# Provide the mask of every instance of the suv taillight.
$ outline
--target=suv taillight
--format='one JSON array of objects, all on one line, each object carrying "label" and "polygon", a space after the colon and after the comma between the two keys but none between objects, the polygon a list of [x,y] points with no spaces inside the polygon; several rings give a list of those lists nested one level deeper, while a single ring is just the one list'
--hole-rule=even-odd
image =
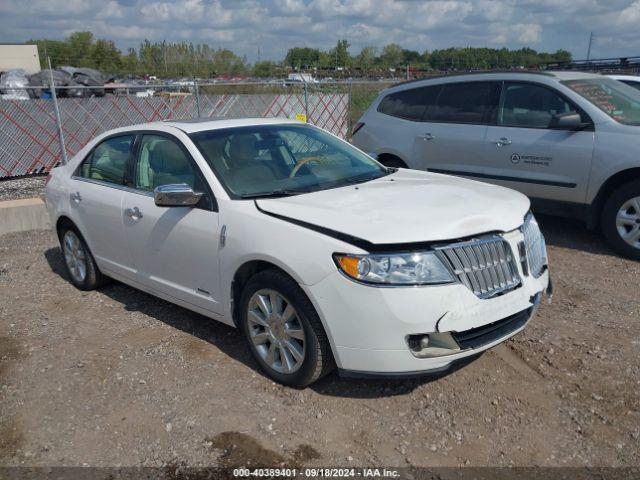
[{"label": "suv taillight", "polygon": [[361,122],[357,122],[353,127],[352,136],[356,134],[365,124]]}]

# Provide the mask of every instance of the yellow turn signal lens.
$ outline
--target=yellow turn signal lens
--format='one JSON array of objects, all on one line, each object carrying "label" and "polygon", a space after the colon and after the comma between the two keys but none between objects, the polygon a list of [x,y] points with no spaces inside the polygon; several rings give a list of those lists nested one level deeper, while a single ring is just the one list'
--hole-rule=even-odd
[{"label": "yellow turn signal lens", "polygon": [[348,275],[354,278],[358,278],[358,265],[361,258],[341,255],[336,255],[336,259],[342,271]]}]

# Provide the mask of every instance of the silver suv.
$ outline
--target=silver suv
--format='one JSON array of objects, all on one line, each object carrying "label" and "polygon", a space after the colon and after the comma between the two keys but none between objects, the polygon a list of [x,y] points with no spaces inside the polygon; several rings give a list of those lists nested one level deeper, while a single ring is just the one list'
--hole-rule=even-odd
[{"label": "silver suv", "polygon": [[600,226],[609,244],[622,255],[640,260],[640,91],[619,81],[598,75],[574,72],[510,72],[456,75],[404,83],[383,91],[354,127],[353,143],[366,152],[373,154],[386,166],[418,169],[473,178],[513,188],[529,196],[535,210],[545,213],[582,219],[591,229]]}]

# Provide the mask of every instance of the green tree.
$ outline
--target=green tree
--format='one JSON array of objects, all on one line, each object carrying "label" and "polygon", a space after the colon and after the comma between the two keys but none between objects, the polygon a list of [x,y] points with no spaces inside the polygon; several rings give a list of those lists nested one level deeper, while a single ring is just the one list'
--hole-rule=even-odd
[{"label": "green tree", "polygon": [[347,67],[351,62],[351,58],[348,50],[350,46],[349,42],[345,39],[343,39],[338,41],[336,47],[331,50],[330,54],[333,59],[335,63],[335,67]]},{"label": "green tree", "polygon": [[383,64],[388,67],[394,67],[398,66],[403,63],[404,57],[403,50],[398,44],[392,43],[387,45],[383,48],[382,53],[380,59]]},{"label": "green tree", "polygon": [[92,68],[96,66],[96,62],[93,56],[93,35],[91,32],[83,31],[81,32],[75,32],[70,35],[67,40],[70,55],[68,61],[71,66],[80,67],[90,67]]},{"label": "green tree", "polygon": [[262,78],[271,77],[275,76],[276,67],[275,63],[270,61],[261,61],[263,62],[258,62],[254,65],[253,70],[253,76]]},{"label": "green tree", "polygon": [[112,41],[99,39],[95,43],[90,50],[92,61],[90,66],[104,72],[115,72],[120,70],[121,66],[121,54]]},{"label": "green tree", "polygon": [[295,47],[288,50],[284,60],[285,64],[294,68],[305,68],[317,66],[319,62],[320,52],[318,49],[306,47]]},{"label": "green tree", "polygon": [[360,68],[367,69],[369,68],[375,63],[378,52],[378,48],[371,46],[365,46],[361,51],[356,57],[355,60],[356,63]]}]

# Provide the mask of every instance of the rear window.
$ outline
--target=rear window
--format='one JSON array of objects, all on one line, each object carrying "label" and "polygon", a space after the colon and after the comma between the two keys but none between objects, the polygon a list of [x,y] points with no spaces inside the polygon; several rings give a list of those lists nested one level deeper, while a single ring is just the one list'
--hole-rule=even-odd
[{"label": "rear window", "polygon": [[378,107],[378,112],[412,121],[421,121],[427,106],[434,105],[440,86],[432,86],[430,87],[423,87],[400,91],[387,95],[381,102]]},{"label": "rear window", "polygon": [[464,83],[444,84],[435,106],[428,111],[428,121],[441,122],[477,124],[487,123],[494,106],[496,98],[496,82],[468,82]]},{"label": "rear window", "polygon": [[124,181],[125,171],[127,163],[131,157],[131,149],[135,135],[125,135],[110,138],[97,145],[81,165],[77,174],[82,177],[101,181],[119,185],[124,185]]}]

